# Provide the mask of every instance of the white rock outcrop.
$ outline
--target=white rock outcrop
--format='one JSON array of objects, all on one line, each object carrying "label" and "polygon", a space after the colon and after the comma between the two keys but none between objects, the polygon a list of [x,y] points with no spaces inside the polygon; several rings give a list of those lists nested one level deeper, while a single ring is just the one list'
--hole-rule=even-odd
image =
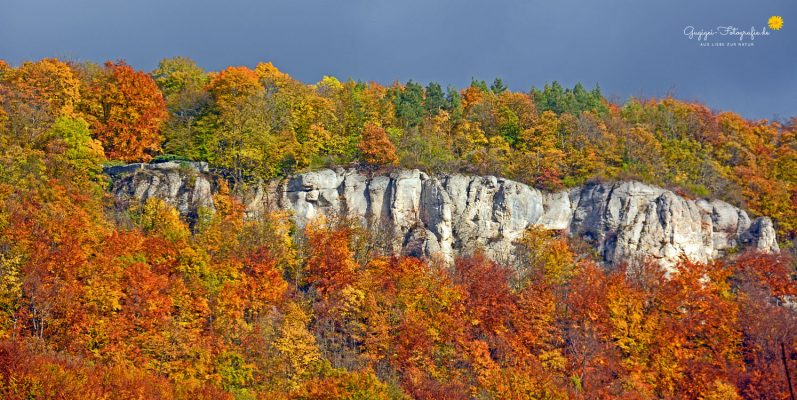
[{"label": "white rock outcrop", "polygon": [[[480,249],[493,259],[504,261],[511,259],[515,241],[532,225],[554,230],[560,230],[581,238],[594,247],[605,262],[610,264],[641,257],[657,259],[664,266],[671,266],[683,255],[695,261],[705,262],[719,257],[734,248],[751,247],[766,252],[779,252],[773,223],[767,216],[751,220],[744,211],[719,200],[692,200],[683,198],[668,190],[632,181],[590,184],[567,191],[546,193],[517,182],[491,176],[440,175],[430,176],[418,170],[399,170],[383,175],[368,176],[353,169],[324,169],[258,185],[240,194],[250,216],[271,208],[290,210],[296,224],[302,227],[320,215],[336,215],[354,218],[393,237],[394,250],[417,256],[438,257],[450,262],[456,255]],[[164,163],[160,164],[137,164],[106,169],[114,181],[112,192],[121,201],[159,197],[174,205],[183,214],[190,217],[200,207],[212,208],[213,176],[203,163]]]},{"label": "white rock outcrop", "polygon": [[147,164],[139,163],[105,168],[105,173],[111,177],[113,182],[112,192],[118,200],[125,201],[131,199],[142,201],[152,197],[163,199],[174,207],[184,216],[194,216],[199,209],[204,207],[215,211],[212,198],[213,187],[209,178],[209,170],[207,164],[203,162],[182,163],[176,162],[159,163]]}]

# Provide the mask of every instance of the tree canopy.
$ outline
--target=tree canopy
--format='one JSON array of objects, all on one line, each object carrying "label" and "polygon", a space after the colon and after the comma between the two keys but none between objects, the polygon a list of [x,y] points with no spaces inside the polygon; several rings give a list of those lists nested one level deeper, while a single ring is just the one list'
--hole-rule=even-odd
[{"label": "tree canopy", "polygon": [[[632,99],[622,105],[606,101],[598,87],[566,89],[556,83],[526,92],[511,91],[500,79],[474,82],[464,89],[411,82],[387,86],[328,77],[308,86],[268,63],[207,73],[187,58],[164,59],[150,74],[118,61],[101,65],[45,59],[13,66],[0,62],[0,398],[327,399],[492,399],[617,398],[788,399],[788,371],[797,371],[796,264],[793,257],[797,214],[797,121],[751,121],[731,112],[715,112],[701,104],[673,99]],[[234,196],[237,186],[319,166],[361,164],[373,170],[403,167],[500,175],[549,189],[572,187],[594,179],[636,179],[672,188],[687,196],[716,196],[775,219],[784,251],[780,256],[746,252],[704,265],[683,259],[668,279],[654,261],[634,260],[607,270],[573,238],[531,228],[516,244],[524,256],[503,266],[478,253],[460,257],[450,266],[393,253],[375,232],[354,221],[320,219],[299,230],[284,212],[270,210],[257,218],[245,217],[244,205]],[[214,212],[203,211],[190,226],[171,205],[155,198],[126,208],[110,199],[102,166],[114,162],[144,162],[155,158],[206,161],[230,174],[215,183]]]}]

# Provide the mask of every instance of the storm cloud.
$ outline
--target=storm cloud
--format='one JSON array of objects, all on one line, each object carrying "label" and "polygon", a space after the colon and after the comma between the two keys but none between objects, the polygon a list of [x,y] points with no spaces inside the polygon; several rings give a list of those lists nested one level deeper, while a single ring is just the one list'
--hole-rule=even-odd
[{"label": "storm cloud", "polygon": [[[271,61],[284,71],[305,82],[315,82],[325,75],[386,83],[409,80],[465,86],[474,78],[490,81],[499,76],[514,90],[525,90],[555,80],[571,87],[574,83],[599,84],[610,99],[623,102],[628,96],[647,97],[671,94],[683,99],[701,101],[718,110],[734,110],[750,118],[783,118],[797,114],[797,3],[793,0],[680,0],[668,1],[614,0],[498,0],[488,1],[412,0],[292,0],[270,1],[143,0],[135,1],[107,0],[12,0],[4,2],[0,16],[0,57],[13,64],[45,57],[98,61],[122,59],[139,68],[151,71],[160,59],[177,55],[188,56],[210,71],[230,65],[254,65],[260,61]],[[756,37],[753,46],[715,47],[702,45],[684,35],[684,28],[711,29],[720,26],[762,29],[771,15],[782,15],[785,27],[764,37]]]}]

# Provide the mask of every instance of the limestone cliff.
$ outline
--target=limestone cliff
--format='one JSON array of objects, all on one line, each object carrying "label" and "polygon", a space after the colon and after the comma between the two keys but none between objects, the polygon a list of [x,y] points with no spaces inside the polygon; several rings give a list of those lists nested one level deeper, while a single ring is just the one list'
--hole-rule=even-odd
[{"label": "limestone cliff", "polygon": [[[480,248],[497,261],[511,258],[515,242],[530,225],[537,225],[546,229],[563,230],[590,243],[608,264],[636,257],[653,257],[666,266],[672,265],[682,254],[695,261],[706,261],[717,258],[734,248],[751,247],[766,252],[778,252],[773,222],[765,216],[751,220],[744,211],[718,200],[692,200],[683,198],[670,191],[633,181],[591,184],[558,193],[546,193],[517,182],[491,176],[440,175],[430,176],[417,170],[399,170],[388,174],[370,176],[352,169],[326,169],[264,183],[238,194],[250,217],[272,207],[291,211],[296,224],[301,227],[320,214],[353,217],[395,238],[396,250],[419,256],[438,256],[450,261],[458,254]],[[173,205],[184,215],[191,216],[201,207],[212,208],[214,174],[202,163],[158,163],[106,168],[113,181],[112,192],[121,201],[139,201],[158,196]]]}]

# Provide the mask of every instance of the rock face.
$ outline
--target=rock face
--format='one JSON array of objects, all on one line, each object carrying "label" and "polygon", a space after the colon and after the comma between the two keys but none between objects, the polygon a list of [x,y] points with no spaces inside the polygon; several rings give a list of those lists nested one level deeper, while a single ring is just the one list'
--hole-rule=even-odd
[{"label": "rock face", "polygon": [[[672,266],[682,254],[692,260],[704,262],[717,258],[734,248],[751,247],[766,252],[779,252],[772,220],[764,216],[751,221],[745,212],[720,200],[687,200],[667,190],[633,181],[593,184],[556,193],[544,193],[520,183],[501,178],[457,175],[430,176],[417,170],[399,170],[386,175],[368,176],[355,170],[326,169],[293,176],[280,181],[266,182],[239,194],[250,217],[274,208],[291,210],[295,223],[301,228],[319,215],[336,215],[354,218],[392,237],[395,251],[417,256],[438,257],[449,262],[458,254],[480,249],[498,262],[511,259],[515,241],[532,225],[554,230],[563,230],[592,244],[607,264],[640,257],[656,258],[663,266]],[[199,207],[212,208],[213,176],[204,163],[137,164],[106,169],[113,181],[112,192],[118,199],[140,201],[154,196],[166,200],[187,216],[193,215]]]},{"label": "rock face", "polygon": [[163,199],[176,208],[183,216],[190,217],[195,216],[197,211],[203,207],[214,210],[212,197],[213,191],[207,163],[192,163],[165,162],[154,164],[132,164],[121,166],[107,167],[103,170],[113,181],[112,192],[118,200],[127,201],[132,200],[143,201],[152,197]]}]

